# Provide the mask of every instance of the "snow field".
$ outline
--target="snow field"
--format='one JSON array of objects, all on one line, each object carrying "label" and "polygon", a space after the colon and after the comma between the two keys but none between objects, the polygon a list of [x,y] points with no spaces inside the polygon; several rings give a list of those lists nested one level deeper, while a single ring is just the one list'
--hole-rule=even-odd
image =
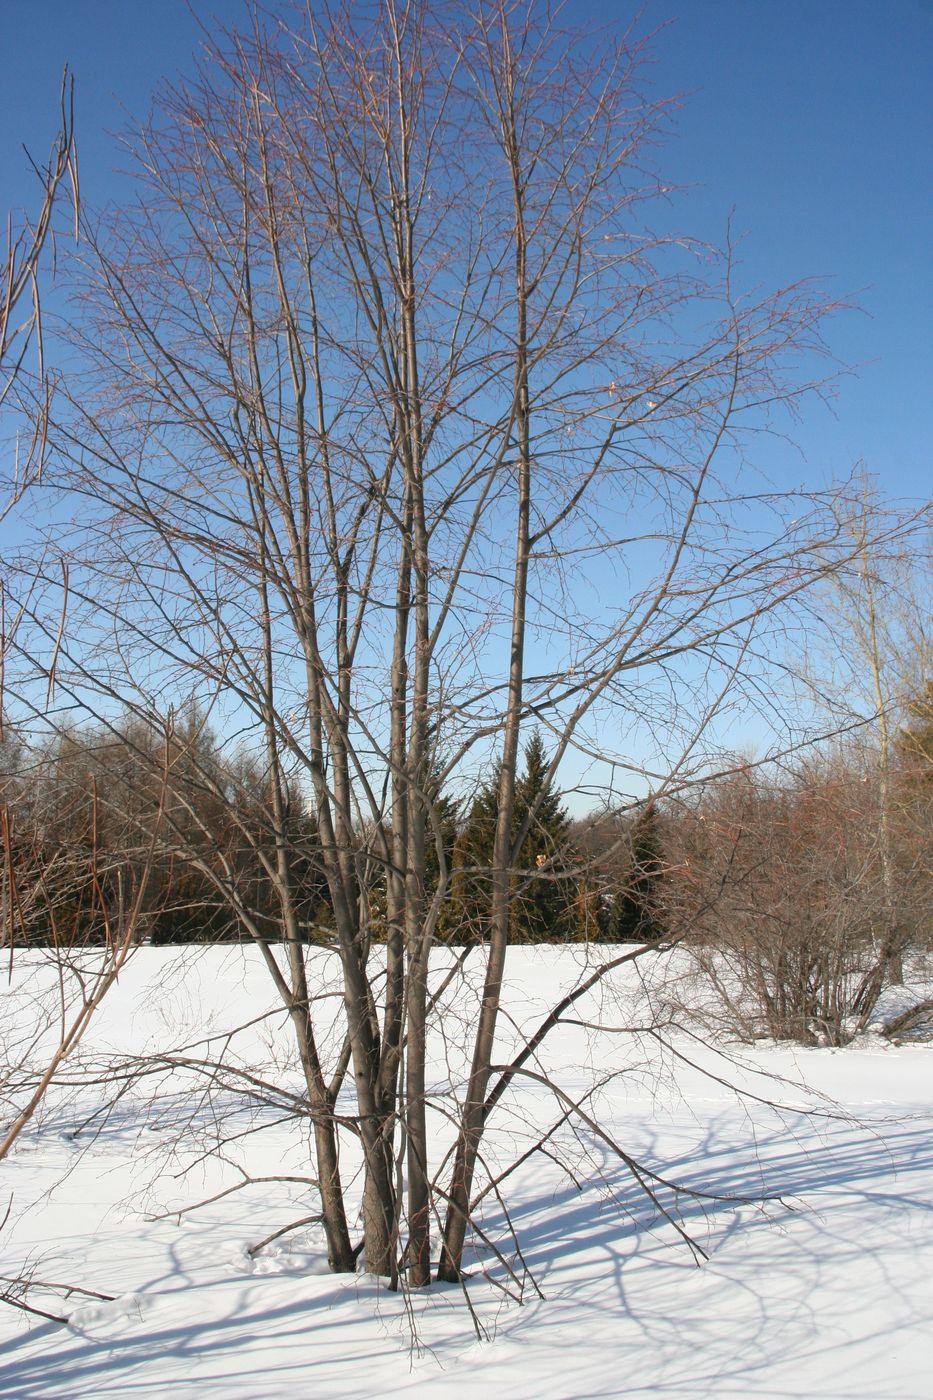
[{"label": "snow field", "polygon": [[[268,975],[251,948],[141,949],[108,999],[78,1057],[61,1085],[0,1170],[14,1209],[0,1240],[5,1276],[32,1265],[38,1278],[64,1280],[116,1295],[114,1303],[72,1299],[66,1328],[1,1309],[0,1395],[24,1397],[343,1397],[417,1395],[439,1385],[454,1397],[767,1396],[920,1400],[933,1395],[933,1083],[930,1048],[865,1037],[841,1051],[707,1045],[694,1029],[668,1027],[664,995],[677,961],[659,954],[618,972],[548,1040],[542,1061],[566,1095],[579,1100],[623,1151],[683,1190],[660,1186],[652,1204],[602,1139],[566,1122],[541,1154],[526,1161],[502,1186],[528,1278],[494,1192],[484,1201],[483,1228],[523,1283],[521,1305],[502,1290],[517,1285],[491,1251],[479,1244],[466,1290],[487,1340],[478,1341],[460,1287],[443,1287],[407,1297],[390,1293],[374,1278],[330,1276],[318,1227],[301,1227],[251,1257],[251,1245],[314,1210],[312,1192],[299,1182],[259,1183],[186,1214],[170,1214],[237,1183],[241,1169],[259,1177],[311,1175],[305,1125],[233,1093],[234,1078],[207,1084],[173,1070],[128,1085],[114,1103],[113,1066],[130,1054],[189,1045],[209,1032],[211,1053],[298,1087],[282,1017],[255,1018],[274,1003]],[[602,952],[566,947],[511,949],[502,1054]],[[510,1091],[490,1135],[487,1158],[498,1171],[521,1155],[563,1106],[543,1084],[527,1078]],[[464,1063],[459,1016],[469,1016],[481,968],[476,965],[452,983],[431,1054],[437,1100],[458,1088]],[[21,1049],[54,980],[39,955],[17,963],[5,997],[8,1056]],[[332,956],[313,955],[323,1012],[338,1006]],[[450,1139],[437,1112],[434,1139],[439,1163]],[[680,1230],[709,1256],[698,1264]],[[352,1184],[355,1162],[348,1143],[344,1167]]]}]

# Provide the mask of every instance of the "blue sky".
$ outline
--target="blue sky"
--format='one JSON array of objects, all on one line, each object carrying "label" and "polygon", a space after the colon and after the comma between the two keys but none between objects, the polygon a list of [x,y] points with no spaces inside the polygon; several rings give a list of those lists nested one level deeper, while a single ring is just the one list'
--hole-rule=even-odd
[{"label": "blue sky", "polygon": [[824,412],[807,415],[800,440],[814,475],[840,474],[861,456],[892,494],[929,495],[931,483],[930,448],[933,419],[933,355],[929,331],[933,301],[930,252],[933,229],[933,3],[905,0],[689,0],[659,38],[657,83],[685,93],[687,99],[662,162],[673,180],[698,185],[687,199],[691,229],[715,239],[732,204],[736,209],[736,228],[749,232],[743,251],[747,274],[768,285],[814,274],[827,279],[834,293],[856,298],[864,314],[841,316],[830,334],[832,348],[845,363],[859,367],[858,377],[841,385],[834,418]]},{"label": "blue sky", "polygon": [[[858,374],[841,382],[832,413],[814,406],[795,433],[802,452],[800,475],[818,485],[861,460],[893,496],[925,497],[930,489],[933,288],[929,251],[933,238],[933,0],[654,0],[643,14],[642,28],[659,27],[652,81],[657,92],[685,97],[658,162],[666,180],[690,188],[677,205],[677,223],[698,236],[720,241],[731,209],[736,229],[747,234],[742,250],[745,281],[772,286],[812,274],[826,279],[834,294],[856,299],[862,311],[839,316],[830,333],[832,351]],[[145,111],[160,78],[189,70],[200,23],[234,22],[243,9],[239,0],[2,0],[4,58],[0,88],[0,201],[4,209],[28,200],[29,186],[20,142],[41,154],[52,136],[60,72],[67,61],[76,75],[79,143],[84,196],[94,206],[120,194],[120,155],[111,134]],[[603,0],[568,0],[566,19],[615,25],[632,17],[635,6]]]},{"label": "blue sky", "polygon": [[[840,380],[832,411],[814,402],[793,431],[798,449],[782,476],[819,487],[862,462],[890,496],[917,500],[931,496],[930,444],[933,421],[933,294],[929,250],[933,242],[933,184],[929,179],[933,123],[933,0],[652,0],[639,19],[640,32],[657,27],[650,81],[657,95],[684,97],[656,163],[667,184],[685,187],[672,206],[672,219],[687,232],[721,243],[730,213],[742,241],[743,282],[771,287],[816,275],[835,296],[856,301],[862,310],[840,314],[828,331],[831,350],[853,373]],[[200,36],[199,21],[211,29],[214,15],[231,25],[245,12],[239,0],[0,0],[4,45],[0,86],[0,210],[34,203],[21,142],[43,155],[54,132],[60,75],[66,61],[76,76],[78,136],[84,199],[98,207],[127,191],[114,134],[145,113],[160,79],[188,72]],[[565,20],[614,25],[631,20],[635,6],[603,0],[567,0]]]}]

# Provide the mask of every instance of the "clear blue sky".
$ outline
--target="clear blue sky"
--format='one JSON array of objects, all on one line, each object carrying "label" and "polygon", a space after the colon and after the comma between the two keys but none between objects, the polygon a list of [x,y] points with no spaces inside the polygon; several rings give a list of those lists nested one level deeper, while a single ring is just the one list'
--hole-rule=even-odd
[{"label": "clear blue sky", "polygon": [[[642,30],[658,27],[651,80],[657,94],[685,98],[657,164],[666,182],[691,187],[677,202],[675,220],[684,230],[720,243],[732,209],[735,229],[748,234],[742,246],[744,282],[773,287],[810,275],[823,278],[834,295],[857,298],[863,314],[842,314],[830,329],[831,349],[858,373],[840,383],[833,413],[815,403],[794,431],[801,451],[782,472],[783,480],[821,486],[862,462],[891,497],[925,499],[931,495],[933,277],[929,266],[933,237],[933,0],[650,0],[639,21]],[[77,126],[85,201],[95,207],[121,196],[121,155],[112,135],[145,113],[160,77],[184,74],[212,14],[233,25],[243,12],[242,0],[90,0],[0,0],[0,210],[34,202],[20,143],[43,155],[54,132],[60,74],[67,61],[77,80]],[[567,0],[566,21],[626,23],[636,11],[626,0]]]},{"label": "clear blue sky", "polygon": [[[850,468],[860,457],[892,495],[929,496],[933,384],[931,247],[933,243],[933,0],[651,0],[642,26],[667,24],[657,38],[653,81],[659,93],[684,94],[686,101],[658,163],[666,180],[693,187],[678,211],[678,222],[692,233],[719,241],[733,205],[736,228],[749,234],[743,248],[746,280],[772,285],[812,274],[827,278],[836,294],[855,294],[865,314],[841,316],[831,334],[832,349],[859,374],[841,385],[833,416],[821,409],[808,413],[797,435],[804,454],[799,474],[817,484]],[[186,71],[199,38],[198,18],[236,22],[239,0],[0,0],[3,46],[0,74],[0,208],[24,202],[29,189],[20,142],[42,153],[53,133],[60,72],[67,61],[76,75],[79,141],[84,195],[92,205],[118,195],[120,156],[110,135],[144,112],[160,77]],[[567,20],[622,22],[635,12],[623,0],[568,0]]]}]

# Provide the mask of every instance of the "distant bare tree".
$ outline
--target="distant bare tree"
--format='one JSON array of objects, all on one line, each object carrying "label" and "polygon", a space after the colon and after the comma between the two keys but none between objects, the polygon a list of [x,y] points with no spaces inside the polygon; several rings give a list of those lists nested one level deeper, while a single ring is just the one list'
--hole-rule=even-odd
[{"label": "distant bare tree", "polygon": [[[5,1047],[0,1066],[0,1097],[14,1108],[14,1116],[0,1139],[0,1162],[9,1154],[20,1135],[33,1119],[46,1094],[67,1061],[74,1055],[103,1001],[116,982],[139,942],[138,933],[160,827],[157,819],[143,869],[134,886],[123,891],[123,898],[112,912],[101,898],[99,911],[105,934],[101,946],[90,950],[56,946],[54,952],[59,993],[58,1014],[52,1019],[60,1028],[50,1050],[46,1046],[50,1027],[42,1022],[30,1026],[25,1045],[38,1053],[42,1065],[37,1072],[23,1055],[11,1063]],[[87,873],[99,897],[100,884],[96,850],[92,847],[87,854]],[[16,878],[11,880],[14,899],[10,917],[10,957],[13,957],[16,926],[20,920],[16,902]],[[16,875],[28,874],[19,863]],[[8,875],[14,875],[13,867],[5,863]]]},{"label": "distant bare tree", "polygon": [[927,845],[919,835],[918,813],[892,800],[886,827],[877,821],[882,789],[876,764],[858,747],[800,764],[778,778],[749,768],[708,786],[671,827],[669,905],[672,918],[688,930],[691,958],[702,976],[692,990],[691,1005],[708,1004],[708,1018],[745,1040],[763,1036],[812,1044],[842,1045],[869,1023],[885,983],[879,974],[879,929],[897,928],[902,948],[918,937],[932,892]]},{"label": "distant bare tree", "polygon": [[853,730],[849,744],[860,747],[868,790],[876,801],[874,812],[865,808],[864,815],[875,832],[884,901],[873,901],[875,923],[872,940],[877,954],[856,999],[858,1008],[868,1015],[886,981],[902,982],[904,956],[911,944],[913,926],[898,919],[903,902],[899,885],[906,835],[904,802],[910,800],[898,770],[901,765],[896,742],[898,728],[933,659],[933,635],[930,624],[933,595],[932,509],[928,503],[918,512],[914,528],[907,539],[878,541],[877,524],[883,507],[868,477],[861,477],[856,498],[848,505],[842,521],[855,549],[850,563],[831,578],[815,599],[821,622],[815,629],[806,686],[812,700],[841,727]]}]

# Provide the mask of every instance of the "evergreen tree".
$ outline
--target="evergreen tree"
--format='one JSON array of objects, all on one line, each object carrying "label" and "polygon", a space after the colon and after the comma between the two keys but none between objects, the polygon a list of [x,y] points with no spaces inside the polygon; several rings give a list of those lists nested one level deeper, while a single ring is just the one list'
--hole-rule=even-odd
[{"label": "evergreen tree", "polygon": [[[423,791],[427,804],[425,839],[424,879],[425,913],[429,908],[438,888],[441,869],[441,851],[448,880],[445,902],[440,911],[436,931],[438,937],[456,941],[452,891],[459,823],[459,803],[443,790],[443,760],[434,748],[436,726],[431,724],[428,733],[427,777],[423,784]],[[384,942],[388,935],[388,893],[386,872],[381,863],[373,863],[367,888],[369,911],[369,936],[376,942]]]},{"label": "evergreen tree", "polygon": [[491,897],[491,872],[498,807],[498,796],[501,765],[497,764],[493,773],[480,789],[472,804],[464,827],[454,844],[451,896],[441,922],[441,933],[454,943],[468,943],[485,940],[487,934]]},{"label": "evergreen tree", "polygon": [[631,828],[631,861],[628,879],[615,896],[609,918],[608,939],[612,942],[649,942],[661,940],[666,934],[660,901],[660,890],[663,877],[663,844],[655,802],[651,797]]},{"label": "evergreen tree", "polygon": [[566,839],[570,823],[559,792],[546,778],[549,761],[539,731],[534,731],[525,748],[523,772],[516,789],[514,837],[537,802],[534,814],[515,860],[514,890],[510,919],[510,940],[516,943],[570,940],[577,932],[575,881],[560,874],[566,859]]},{"label": "evergreen tree", "polygon": [[440,876],[440,864],[438,850],[438,838],[442,847],[445,866],[449,877],[453,866],[459,819],[459,803],[442,789],[441,764],[438,759],[432,765],[426,788],[426,794],[431,806],[427,819],[425,868],[426,896],[429,901],[435,893]]},{"label": "evergreen tree", "polygon": [[[512,828],[513,844],[537,800],[537,807],[513,864],[510,939],[516,943],[568,940],[579,935],[580,923],[577,882],[561,873],[569,821],[553,782],[545,782],[548,760],[540,735],[536,731],[526,744],[524,770],[516,786]],[[500,770],[499,765],[477,794],[454,850],[454,871],[449,912],[444,921],[444,931],[454,941],[485,939],[490,911],[494,839],[497,820]]]}]

